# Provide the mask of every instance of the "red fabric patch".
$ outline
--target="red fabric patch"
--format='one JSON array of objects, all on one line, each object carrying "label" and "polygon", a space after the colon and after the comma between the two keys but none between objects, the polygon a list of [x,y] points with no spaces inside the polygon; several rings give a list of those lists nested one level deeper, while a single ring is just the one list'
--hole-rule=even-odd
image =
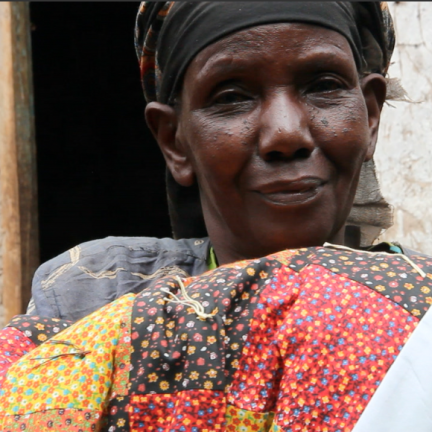
[{"label": "red fabric patch", "polygon": [[11,365],[17,361],[24,355],[37,346],[18,329],[11,327],[6,327],[0,331],[0,389],[7,371]]},{"label": "red fabric patch", "polygon": [[129,416],[130,428],[131,432],[137,431],[157,431],[161,427],[164,431],[179,430],[186,432],[199,432],[205,430],[209,432],[223,430],[225,419],[226,402],[224,391],[196,390],[189,390],[172,394],[162,394],[132,395],[130,399]]},{"label": "red fabric patch", "polygon": [[227,397],[229,403],[240,408],[258,412],[275,411],[274,422],[285,430],[308,430],[333,432],[342,431],[351,431],[373,394],[415,327],[418,320],[402,308],[378,293],[358,283],[329,271],[320,266],[310,265],[298,273],[286,268],[282,269],[261,294],[238,368]]}]

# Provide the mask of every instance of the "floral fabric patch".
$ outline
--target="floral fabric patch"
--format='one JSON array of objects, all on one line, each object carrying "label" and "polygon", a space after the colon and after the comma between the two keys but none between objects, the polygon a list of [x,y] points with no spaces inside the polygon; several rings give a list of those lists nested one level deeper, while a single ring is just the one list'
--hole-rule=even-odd
[{"label": "floral fabric patch", "polygon": [[108,402],[108,396],[112,384],[114,352],[119,342],[121,322],[118,318],[125,315],[129,315],[134,295],[128,295],[92,314],[65,330],[59,335],[36,348],[32,352],[10,367],[0,392],[0,413],[10,413],[19,415],[41,411],[48,411],[56,408],[73,409],[102,410]]},{"label": "floral fabric patch", "polygon": [[409,258],[420,268],[426,271],[425,279],[417,272],[415,268],[400,256],[394,256],[390,254],[370,253],[359,251],[351,251],[333,250],[329,248],[315,248],[311,249],[306,249],[293,259],[289,267],[299,272],[306,265],[311,264],[320,265],[335,273],[358,282],[379,293],[404,308],[415,316],[421,318],[427,311],[432,303],[432,258],[421,254],[413,255]]},{"label": "floral fabric patch", "polygon": [[77,432],[87,432],[100,431],[102,422],[102,412],[74,409],[58,409],[52,410],[35,412],[30,415],[9,415],[4,418],[1,424],[2,428],[2,432],[20,432],[24,431],[33,432],[58,431]]},{"label": "floral fabric patch", "polygon": [[275,410],[275,422],[284,430],[302,430],[305,426],[310,430],[346,431],[352,429],[402,348],[416,327],[418,320],[405,310],[381,295],[356,282],[335,274],[319,266],[309,265],[295,278],[286,270],[279,272],[279,282],[287,287],[300,282],[301,290],[286,319],[276,332],[277,347],[283,366]]},{"label": "floral fabric patch", "polygon": [[190,390],[176,393],[174,399],[172,394],[131,395],[129,413],[130,411],[130,428],[131,432],[148,431],[172,430],[186,432],[200,432],[204,431],[213,432],[218,432],[222,430],[225,423],[225,405],[226,405],[224,392],[220,391],[198,390]]},{"label": "floral fabric patch", "polygon": [[18,329],[11,327],[7,327],[1,331],[0,336],[0,389],[5,378],[5,374],[12,364],[19,360],[22,356],[26,354],[36,346],[33,342]]},{"label": "floral fabric patch", "polygon": [[188,295],[204,307],[207,313],[214,313],[213,317],[204,320],[198,317],[194,310],[186,305],[170,302],[170,292],[180,296],[178,283],[175,279],[164,278],[137,296],[133,310],[131,335],[133,350],[131,361],[135,368],[130,373],[131,393],[171,393],[188,389],[225,390],[226,380],[231,380],[232,372],[236,369],[249,328],[249,322],[256,304],[256,297],[261,289],[269,282],[272,274],[277,271],[281,265],[278,261],[263,259],[241,265],[217,269],[203,275],[195,282],[186,281]]},{"label": "floral fabric patch", "polygon": [[12,327],[22,331],[35,345],[39,345],[52,337],[57,335],[62,331],[70,326],[72,322],[55,318],[48,318],[37,316],[19,315],[16,316],[9,322],[8,327]]},{"label": "floral fabric patch", "polygon": [[228,405],[226,411],[226,432],[235,432],[239,431],[244,432],[265,432],[270,431],[273,421],[274,413],[270,412],[263,412],[251,411],[240,409],[230,405]]}]

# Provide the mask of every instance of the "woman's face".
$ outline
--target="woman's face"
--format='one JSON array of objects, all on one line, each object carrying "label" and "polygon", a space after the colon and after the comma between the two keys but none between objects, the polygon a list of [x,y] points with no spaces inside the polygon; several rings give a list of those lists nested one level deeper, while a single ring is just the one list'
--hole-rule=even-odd
[{"label": "woman's face", "polygon": [[[147,117],[154,130],[174,177],[180,184],[187,186],[198,180],[206,225],[220,263],[262,256],[284,249],[320,245],[326,241],[343,243],[344,224],[352,206],[362,163],[373,156],[380,111],[385,94],[383,79],[378,75],[368,76],[361,84],[349,42],[338,33],[321,27],[303,24],[279,24],[262,26],[244,30],[217,42],[201,51],[190,64],[185,75],[178,109],[170,115],[169,127],[155,127],[157,115],[149,113]],[[158,103],[147,110],[157,112]]]}]

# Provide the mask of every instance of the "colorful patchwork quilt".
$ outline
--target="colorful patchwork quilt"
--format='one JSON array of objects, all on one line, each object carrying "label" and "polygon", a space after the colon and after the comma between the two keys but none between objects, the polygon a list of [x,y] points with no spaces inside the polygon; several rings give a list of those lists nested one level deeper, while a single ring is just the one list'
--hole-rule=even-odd
[{"label": "colorful patchwork quilt", "polygon": [[432,302],[432,258],[420,254],[407,259],[400,255],[336,249],[329,246],[284,251],[259,259],[239,262],[221,267],[200,276],[184,279],[171,275],[155,281],[139,294],[128,294],[75,323],[50,318],[22,316],[15,318],[0,334],[0,430],[4,432],[21,431],[149,431],[160,432],[283,431],[348,432],[354,428]]}]

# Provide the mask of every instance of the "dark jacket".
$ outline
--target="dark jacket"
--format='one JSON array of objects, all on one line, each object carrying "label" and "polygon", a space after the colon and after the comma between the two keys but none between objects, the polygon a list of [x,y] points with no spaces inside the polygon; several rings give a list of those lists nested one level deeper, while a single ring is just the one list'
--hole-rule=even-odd
[{"label": "dark jacket", "polygon": [[151,281],[168,274],[181,272],[192,276],[204,273],[207,269],[207,259],[210,245],[209,238],[174,240],[170,238],[161,239],[145,237],[109,237],[104,239],[87,242],[77,246],[41,265],[35,274],[32,287],[32,299],[27,310],[28,314],[75,321],[87,315],[127,293],[138,293],[148,286]]}]

